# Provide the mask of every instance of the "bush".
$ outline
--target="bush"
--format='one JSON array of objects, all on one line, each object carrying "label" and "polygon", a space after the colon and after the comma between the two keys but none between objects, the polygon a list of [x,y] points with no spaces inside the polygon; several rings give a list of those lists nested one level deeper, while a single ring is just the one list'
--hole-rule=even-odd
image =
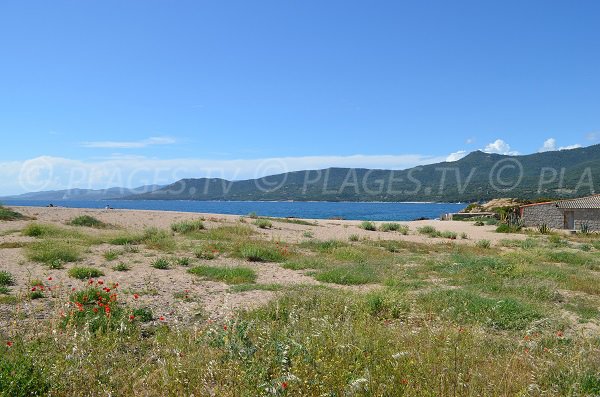
[{"label": "bush", "polygon": [[487,249],[491,247],[491,242],[488,240],[483,239],[476,242],[476,245],[477,247]]},{"label": "bush", "polygon": [[444,231],[439,234],[440,237],[445,238],[451,239],[453,240],[457,239],[458,236],[457,233],[449,231]]},{"label": "bush", "polygon": [[417,229],[418,233],[426,235],[433,238],[434,237],[439,237],[441,236],[441,232],[436,229],[436,228],[432,226],[426,225],[427,226],[422,226]]},{"label": "bush", "polygon": [[5,221],[9,221],[22,219],[26,218],[23,215],[15,211],[6,208],[0,205],[0,220]]},{"label": "bush", "polygon": [[108,250],[103,254],[104,258],[108,261],[112,261],[118,258],[122,253],[123,252],[112,250]]},{"label": "bush", "polygon": [[223,267],[201,266],[197,266],[188,270],[189,273],[214,281],[220,281],[229,284],[233,284],[254,283],[257,277],[256,273],[253,269],[245,267]]},{"label": "bush", "polygon": [[14,276],[10,273],[7,271],[0,271],[0,286],[6,286],[13,285],[15,281],[14,280]]},{"label": "bush", "polygon": [[266,219],[258,219],[253,222],[257,227],[264,229],[270,228],[272,227],[272,223],[270,220]]},{"label": "bush", "polygon": [[159,258],[152,262],[151,265],[153,268],[162,270],[166,270],[170,268],[170,264],[168,260],[164,258]]},{"label": "bush", "polygon": [[144,231],[143,240],[147,248],[163,251],[171,251],[175,249],[176,243],[173,237],[166,230],[162,230],[157,228],[149,228]]},{"label": "bush", "polygon": [[202,219],[196,220],[188,220],[175,223],[171,225],[171,230],[178,233],[185,234],[194,232],[199,231],[205,229]]},{"label": "bush", "polygon": [[89,267],[74,267],[68,270],[68,274],[70,277],[82,280],[104,276],[104,273],[100,270],[95,268]]},{"label": "bush", "polygon": [[70,225],[77,226],[89,227],[98,228],[105,228],[107,225],[103,222],[94,217],[87,215],[83,215],[72,219],[69,223]]},{"label": "bush", "polygon": [[374,223],[370,221],[364,221],[358,226],[362,229],[369,231],[376,231],[377,229],[375,223]]},{"label": "bush", "polygon": [[478,226],[483,226],[486,224],[482,221],[477,221],[473,223],[475,224],[473,225]]},{"label": "bush", "polygon": [[358,242],[360,238],[357,234],[351,234],[349,237],[349,241],[354,242]]},{"label": "bush", "polygon": [[397,223],[383,223],[379,226],[379,230],[383,232],[388,232],[395,231],[399,232],[404,235],[408,234],[409,229],[408,226]]}]

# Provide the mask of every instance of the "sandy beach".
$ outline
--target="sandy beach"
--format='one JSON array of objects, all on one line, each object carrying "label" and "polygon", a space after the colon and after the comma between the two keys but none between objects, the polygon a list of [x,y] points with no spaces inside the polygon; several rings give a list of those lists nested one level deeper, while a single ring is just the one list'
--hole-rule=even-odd
[{"label": "sandy beach", "polygon": [[[410,227],[409,235],[391,232],[367,231],[360,228],[360,221],[332,220],[306,220],[315,225],[297,224],[274,220],[271,229],[261,229],[251,224],[252,219],[230,215],[188,213],[160,211],[110,210],[33,207],[13,207],[18,211],[31,219],[0,223],[0,244],[8,248],[0,249],[0,269],[8,271],[15,276],[16,282],[15,290],[27,290],[31,279],[52,280],[51,285],[59,285],[68,289],[82,286],[82,282],[68,277],[67,272],[74,264],[67,264],[64,269],[51,269],[39,263],[28,260],[21,247],[9,248],[13,245],[32,243],[36,238],[24,236],[19,232],[31,222],[56,225],[65,228],[100,235],[110,235],[120,230],[139,231],[152,227],[168,230],[173,223],[203,218],[206,229],[244,223],[255,229],[256,235],[252,238],[289,243],[300,243],[306,240],[335,240],[348,241],[352,234],[362,239],[406,241],[427,244],[474,244],[476,240],[487,239],[494,244],[510,236],[494,233],[494,226],[474,226],[472,222],[448,221],[424,221],[402,222]],[[228,317],[237,309],[245,309],[262,305],[275,297],[278,292],[257,290],[235,293],[229,292],[229,286],[224,283],[199,279],[182,268],[175,267],[168,270],[155,269],[148,265],[158,257],[186,257],[192,259],[193,264],[208,263],[221,266],[251,266],[258,274],[257,283],[286,285],[295,284],[321,284],[303,271],[283,269],[276,263],[249,262],[223,255],[209,261],[195,258],[191,250],[185,248],[185,237],[178,237],[184,247],[170,254],[165,254],[141,247],[136,252],[122,253],[117,260],[107,260],[104,254],[116,248],[108,244],[93,245],[76,265],[95,267],[102,270],[105,279],[118,284],[131,300],[131,292],[140,292],[139,302],[152,308],[154,312],[177,321],[190,322],[200,313],[214,319]],[[468,238],[452,240],[428,237],[418,233],[417,228],[430,224],[439,230],[467,234]],[[111,226],[107,229],[97,229],[68,226],[68,221],[80,215],[90,215]],[[43,318],[51,312],[47,302],[41,301],[24,302],[24,310]],[[327,284],[331,287],[360,290],[378,288],[372,285],[346,286]],[[114,265],[120,262],[127,263],[131,270],[124,272],[113,270]],[[175,295],[184,293],[189,299],[176,299]],[[524,235],[514,235],[509,238],[524,239]]]}]

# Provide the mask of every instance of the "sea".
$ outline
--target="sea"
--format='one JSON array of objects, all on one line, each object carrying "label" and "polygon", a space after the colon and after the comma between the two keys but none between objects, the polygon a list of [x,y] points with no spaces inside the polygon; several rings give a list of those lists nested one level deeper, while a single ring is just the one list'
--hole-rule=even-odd
[{"label": "sea", "polygon": [[107,206],[116,209],[149,210],[174,211],[242,215],[254,213],[259,216],[276,217],[290,217],[314,219],[335,219],[385,221],[406,221],[425,218],[430,219],[435,219],[446,213],[456,212],[464,208],[467,204],[455,203],[370,202],[277,202],[255,201],[190,201],[168,200],[56,200],[52,201],[44,200],[12,200],[3,200],[3,205],[28,206],[47,206],[51,204],[58,207],[101,209]]}]

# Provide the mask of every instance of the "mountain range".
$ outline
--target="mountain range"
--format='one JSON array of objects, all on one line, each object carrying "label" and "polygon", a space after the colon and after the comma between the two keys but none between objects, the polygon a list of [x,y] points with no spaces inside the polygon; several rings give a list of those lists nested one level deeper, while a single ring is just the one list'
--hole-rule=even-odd
[{"label": "mountain range", "polygon": [[463,202],[483,201],[501,197],[510,197],[532,200],[543,198],[568,198],[588,195],[600,190],[600,144],[588,147],[515,156],[486,153],[479,151],[472,152],[460,160],[426,165],[403,170],[389,170],[354,168],[333,168],[290,172],[255,179],[232,181],[215,178],[203,178],[183,179],[154,191],[129,196],[124,199],[139,200],[230,200],[285,201],[408,201]]},{"label": "mountain range", "polygon": [[1,199],[37,200],[94,200],[117,199],[153,191],[164,187],[159,185],[148,185],[135,188],[128,188],[116,187],[104,189],[70,189],[33,192],[17,195],[2,197]]}]

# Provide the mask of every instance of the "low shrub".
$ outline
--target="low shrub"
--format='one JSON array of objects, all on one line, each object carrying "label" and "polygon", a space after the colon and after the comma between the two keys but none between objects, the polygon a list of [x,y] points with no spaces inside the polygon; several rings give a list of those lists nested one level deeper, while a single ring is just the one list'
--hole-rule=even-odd
[{"label": "low shrub", "polygon": [[262,229],[265,229],[272,228],[272,225],[273,226],[271,221],[267,219],[257,219],[252,223],[258,227]]},{"label": "low shrub", "polygon": [[379,230],[383,232],[399,232],[404,235],[408,234],[409,229],[408,226],[397,223],[383,223],[379,226]]},{"label": "low shrub", "polygon": [[113,270],[122,272],[131,270],[131,267],[128,265],[122,262],[120,262],[120,263],[114,266],[113,269]]},{"label": "low shrub", "polygon": [[172,224],[171,226],[171,230],[178,233],[185,234],[194,232],[199,231],[205,229],[204,222],[200,219],[195,220],[187,220]]},{"label": "low shrub", "polygon": [[483,239],[481,240],[480,240],[475,243],[477,247],[485,249],[487,249],[491,247],[491,242],[488,240]]},{"label": "low shrub", "polygon": [[151,266],[156,269],[162,270],[166,270],[170,268],[170,264],[168,260],[164,258],[159,258],[157,259],[151,263]]},{"label": "low shrub", "polygon": [[376,224],[370,221],[364,221],[358,226],[362,229],[369,231],[376,231],[377,229]]},{"label": "low shrub", "polygon": [[13,275],[7,271],[0,271],[0,286],[6,286],[13,285],[15,281]]}]

